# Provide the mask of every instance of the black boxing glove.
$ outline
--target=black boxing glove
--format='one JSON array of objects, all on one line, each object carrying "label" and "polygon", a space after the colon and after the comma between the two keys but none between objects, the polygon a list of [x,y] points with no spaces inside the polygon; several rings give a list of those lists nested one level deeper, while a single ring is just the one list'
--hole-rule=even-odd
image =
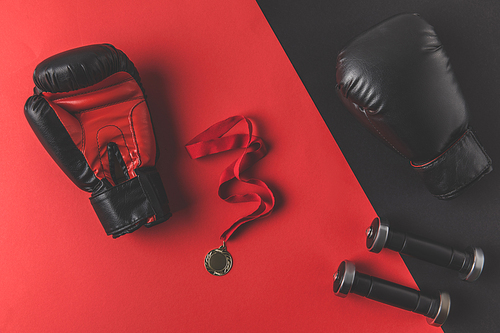
[{"label": "black boxing glove", "polygon": [[470,185],[492,170],[491,161],[469,126],[467,108],[445,52],[432,26],[416,14],[403,14],[391,18],[375,26],[359,36],[341,51],[337,59],[336,75],[338,92],[342,101],[351,113],[373,133],[391,147],[410,160],[413,167],[421,176],[426,186],[433,195],[441,199],[453,198]]},{"label": "black boxing glove", "polygon": [[162,181],[155,167],[158,151],[150,115],[138,72],[133,64],[123,52],[108,44],[86,46],[61,53],[42,61],[34,70],[35,94],[25,103],[25,115],[33,130],[47,151],[71,180],[81,189],[92,193],[90,201],[107,234],[115,238],[138,229],[142,225],[151,226],[167,220],[171,215]]}]

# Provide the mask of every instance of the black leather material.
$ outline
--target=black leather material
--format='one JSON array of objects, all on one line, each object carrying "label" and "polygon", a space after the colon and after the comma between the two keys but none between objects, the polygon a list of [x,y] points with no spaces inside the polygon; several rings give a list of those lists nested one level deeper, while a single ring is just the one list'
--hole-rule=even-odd
[{"label": "black leather material", "polygon": [[90,201],[107,234],[116,238],[130,232],[134,231],[146,223],[149,216],[156,216],[156,221],[150,223],[154,225],[162,222],[168,219],[171,215],[167,204],[167,198],[158,172],[150,167],[148,171],[138,172],[138,177],[135,177],[114,187],[110,187],[92,195]]},{"label": "black leather material", "polygon": [[154,212],[156,219],[153,221],[146,223],[145,227],[150,227],[165,221],[172,215],[168,204],[168,199],[160,175],[155,168],[143,168],[135,170],[141,185]]},{"label": "black leather material", "polygon": [[120,50],[109,44],[96,44],[73,49],[57,54],[42,61],[34,70],[33,79],[36,87],[35,92],[38,93],[43,91],[52,93],[73,91],[93,85],[114,74],[121,71],[129,73],[137,82],[144,92],[140,81],[140,77],[134,65],[126,55]]},{"label": "black leather material", "polygon": [[[446,54],[432,26],[416,14],[403,14],[391,18],[375,26],[350,42],[340,53],[337,59],[337,89],[341,100],[351,113],[374,134],[395,150],[412,161],[412,165],[422,165],[439,157],[464,135],[468,127],[468,110]],[[432,172],[423,168],[419,169],[430,192],[441,199],[449,199],[459,194],[461,190],[491,171],[491,161],[477,140],[467,140],[471,145],[458,145],[452,149],[455,159],[446,159],[446,163],[433,163]]]},{"label": "black leather material", "polygon": [[32,129],[41,143],[54,160],[65,173],[79,188],[88,192],[92,192],[100,185],[101,181],[97,178],[87,162],[83,154],[76,146],[55,112],[46,100],[40,95],[34,95],[29,98],[26,103],[24,109],[25,115]]},{"label": "black leather material", "polygon": [[471,130],[467,130],[460,140],[438,157],[430,162],[422,165],[412,165],[418,173],[419,173],[427,187],[435,196],[441,199],[447,199],[453,197],[464,188],[473,183],[485,174],[491,171],[491,161],[477,140],[474,134]]}]

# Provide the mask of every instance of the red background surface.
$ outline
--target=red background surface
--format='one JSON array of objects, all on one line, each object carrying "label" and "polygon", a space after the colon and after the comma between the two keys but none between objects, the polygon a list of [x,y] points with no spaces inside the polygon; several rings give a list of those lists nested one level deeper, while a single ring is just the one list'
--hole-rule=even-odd
[{"label": "red background surface", "polygon": [[[4,3],[0,19],[0,93],[4,118],[0,123],[1,184],[0,281],[0,332],[250,332],[415,332],[440,331],[426,324],[423,317],[353,295],[343,299],[333,295],[331,277],[342,259],[353,260],[360,271],[417,288],[399,255],[389,251],[376,255],[366,251],[363,232],[376,215],[255,1],[95,1],[18,1]],[[32,132],[23,115],[24,101],[32,94],[32,71],[40,61],[58,52],[83,45],[108,42],[123,50],[137,66],[146,90],[161,153],[158,165],[175,215],[167,223],[113,240],[106,236],[89,203],[88,194],[76,188],[50,158]],[[227,244],[235,262],[230,274],[217,278],[207,273],[202,262],[207,252],[220,245],[219,235],[238,218],[253,211],[255,203],[231,205],[217,197],[218,175],[240,152],[231,152],[192,161],[182,146],[211,124],[238,113],[253,119],[258,134],[269,145],[269,154],[252,168],[251,174],[267,182],[275,191],[278,203],[272,216],[247,224]]]}]

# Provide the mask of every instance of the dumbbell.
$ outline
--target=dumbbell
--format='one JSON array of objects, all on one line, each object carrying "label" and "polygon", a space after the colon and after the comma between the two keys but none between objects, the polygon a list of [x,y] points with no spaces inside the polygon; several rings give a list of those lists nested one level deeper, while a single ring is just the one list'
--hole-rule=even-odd
[{"label": "dumbbell", "polygon": [[354,293],[367,298],[426,316],[427,322],[434,326],[441,326],[446,320],[449,313],[451,302],[449,294],[445,292],[437,292],[434,294],[428,294],[391,282],[375,277],[370,276],[356,271],[354,263],[346,260],[340,264],[338,269],[334,276],[333,290],[336,296],[345,297],[350,293]]},{"label": "dumbbell", "polygon": [[476,280],[481,274],[484,266],[484,254],[480,247],[469,247],[464,251],[460,251],[411,234],[405,233],[389,228],[389,223],[377,217],[372,221],[371,225],[366,231],[366,245],[369,250],[376,253],[380,252],[384,247],[400,253],[420,259],[431,263],[454,270],[459,272],[459,277],[463,280],[471,282]]}]

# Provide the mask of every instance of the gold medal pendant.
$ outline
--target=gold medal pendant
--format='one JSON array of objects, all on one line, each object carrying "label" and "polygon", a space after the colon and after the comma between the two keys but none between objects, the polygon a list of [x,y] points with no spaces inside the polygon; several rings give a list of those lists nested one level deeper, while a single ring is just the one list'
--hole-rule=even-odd
[{"label": "gold medal pendant", "polygon": [[216,249],[212,250],[206,255],[205,260],[205,266],[208,272],[216,276],[222,276],[226,274],[230,271],[232,267],[233,261],[231,254],[228,252],[224,241],[223,245]]},{"label": "gold medal pendant", "polygon": [[[218,194],[220,198],[230,203],[259,202],[257,209],[252,213],[239,219],[223,232],[220,238],[224,241],[222,246],[209,252],[205,258],[205,267],[210,274],[217,276],[223,276],[231,270],[233,263],[232,255],[227,251],[225,243],[231,236],[233,232],[243,224],[268,215],[272,212],[275,202],[274,194],[262,180],[243,177],[240,174],[266,155],[267,149],[263,139],[257,136],[253,136],[253,126],[250,120],[243,116],[237,115],[216,123],[189,141],[185,147],[190,156],[194,159],[234,149],[244,149],[242,155],[224,170],[220,177],[219,182]],[[263,196],[255,192],[243,194],[230,194],[228,183],[234,180],[258,186],[267,194]],[[232,134],[225,136],[230,130],[240,122],[246,123],[247,133]]]}]

